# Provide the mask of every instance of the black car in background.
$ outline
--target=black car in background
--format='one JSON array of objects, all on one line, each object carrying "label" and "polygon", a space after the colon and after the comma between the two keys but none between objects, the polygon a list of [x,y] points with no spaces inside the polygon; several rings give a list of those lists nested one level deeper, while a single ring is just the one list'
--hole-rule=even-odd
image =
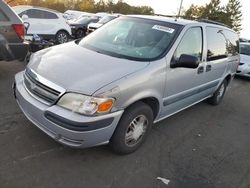
[{"label": "black car in background", "polygon": [[86,34],[88,26],[88,24],[93,23],[97,23],[99,21],[100,17],[98,16],[84,16],[74,21],[69,23],[70,26],[72,31],[72,36],[77,39],[80,38],[84,37]]},{"label": "black car in background", "polygon": [[90,23],[88,26],[88,30],[87,32],[88,34],[94,31],[105,24],[119,17],[121,15],[117,14],[115,15],[107,15],[102,18],[96,23]]},{"label": "black car in background", "polygon": [[21,60],[25,59],[29,49],[28,44],[24,43],[25,29],[24,25],[22,21],[5,2],[0,0],[0,60],[10,61],[13,60],[18,59],[16,60]]}]

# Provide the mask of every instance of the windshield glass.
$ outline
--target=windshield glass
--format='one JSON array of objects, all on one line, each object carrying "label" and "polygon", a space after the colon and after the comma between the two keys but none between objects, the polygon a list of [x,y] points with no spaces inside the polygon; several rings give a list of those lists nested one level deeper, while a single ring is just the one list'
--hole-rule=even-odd
[{"label": "windshield glass", "polygon": [[83,24],[87,24],[93,20],[98,19],[94,17],[84,16],[85,17],[81,17],[76,20],[76,23]]},{"label": "windshield glass", "polygon": [[104,24],[116,18],[115,16],[106,16],[101,19],[99,19],[101,20],[97,23]]},{"label": "windshield glass", "polygon": [[80,47],[81,46],[100,53],[112,56],[134,60],[143,61],[149,61],[157,58],[165,53],[171,45],[173,41],[178,34],[182,26],[180,25],[157,21],[145,19],[137,18],[133,18],[123,17],[115,20],[106,24],[95,32],[85,38],[79,42]]},{"label": "windshield glass", "polygon": [[246,55],[250,55],[250,44],[240,44],[240,54]]}]

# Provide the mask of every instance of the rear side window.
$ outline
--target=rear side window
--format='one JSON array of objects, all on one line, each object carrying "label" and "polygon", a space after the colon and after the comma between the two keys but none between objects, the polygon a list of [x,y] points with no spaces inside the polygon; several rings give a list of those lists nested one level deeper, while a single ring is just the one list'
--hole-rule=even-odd
[{"label": "rear side window", "polygon": [[27,10],[18,15],[21,17],[22,17],[22,15],[26,14],[29,18],[34,19],[56,19],[58,18],[56,14],[46,11],[35,9],[31,9]]},{"label": "rear side window", "polygon": [[227,51],[227,39],[225,34],[223,30],[218,28],[209,27],[208,26],[206,30],[207,40],[207,61],[211,61],[221,59],[226,58],[228,54]]},{"label": "rear side window", "polygon": [[44,18],[47,19],[56,19],[59,17],[55,14],[50,12],[44,11],[43,10],[44,14]]},{"label": "rear side window", "polygon": [[234,56],[239,54],[239,38],[237,34],[231,31],[227,30],[224,31],[224,32],[227,39],[227,52],[229,56]]},{"label": "rear side window", "polygon": [[0,9],[0,21],[8,21],[8,19],[2,11]]},{"label": "rear side window", "polygon": [[181,55],[185,54],[186,55],[191,55],[197,57],[200,61],[202,57],[202,50],[203,42],[202,31],[201,27],[193,27],[195,28],[190,28],[185,34],[177,48],[174,55],[172,59],[172,63],[177,63]]}]

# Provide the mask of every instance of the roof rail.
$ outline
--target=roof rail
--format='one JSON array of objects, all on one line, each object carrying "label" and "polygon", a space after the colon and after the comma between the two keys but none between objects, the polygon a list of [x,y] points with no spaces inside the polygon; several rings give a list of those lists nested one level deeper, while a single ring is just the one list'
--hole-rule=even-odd
[{"label": "roof rail", "polygon": [[211,24],[220,25],[225,27],[230,28],[229,26],[220,22],[214,21],[207,19],[201,19],[197,21],[199,22],[210,23]]}]

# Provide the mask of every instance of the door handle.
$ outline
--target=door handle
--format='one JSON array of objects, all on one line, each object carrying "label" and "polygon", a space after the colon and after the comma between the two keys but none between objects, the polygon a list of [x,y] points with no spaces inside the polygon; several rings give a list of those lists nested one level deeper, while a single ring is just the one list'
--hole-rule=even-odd
[{"label": "door handle", "polygon": [[207,65],[206,68],[206,72],[207,72],[211,71],[212,67],[212,65]]},{"label": "door handle", "polygon": [[197,73],[200,74],[204,72],[204,67],[202,66],[198,68]]}]

